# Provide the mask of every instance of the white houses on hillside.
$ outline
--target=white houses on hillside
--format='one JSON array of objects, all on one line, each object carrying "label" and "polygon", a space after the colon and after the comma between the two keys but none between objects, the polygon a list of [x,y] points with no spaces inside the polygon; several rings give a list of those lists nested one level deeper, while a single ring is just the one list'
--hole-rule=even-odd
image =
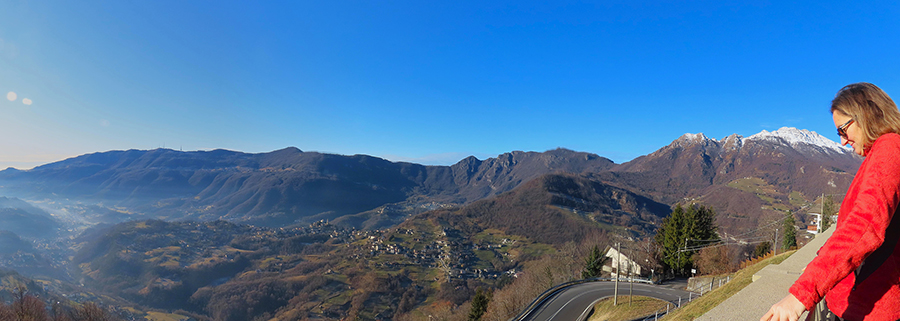
[{"label": "white houses on hillside", "polygon": [[[807,231],[812,234],[817,234],[822,231],[819,231],[819,227],[821,226],[822,218],[822,214],[816,213],[807,213],[815,217],[811,223],[811,224],[807,226]],[[837,220],[839,215],[832,215],[831,218],[832,226],[836,225]]]},{"label": "white houses on hillside", "polygon": [[627,256],[623,253],[619,253],[616,249],[611,247],[605,255],[609,260],[607,264],[603,266],[603,271],[610,274],[612,278],[617,276],[617,271],[616,267],[618,266],[622,277],[628,277],[632,272],[634,276],[639,276],[643,275],[644,270],[640,264],[634,261],[634,259]]}]

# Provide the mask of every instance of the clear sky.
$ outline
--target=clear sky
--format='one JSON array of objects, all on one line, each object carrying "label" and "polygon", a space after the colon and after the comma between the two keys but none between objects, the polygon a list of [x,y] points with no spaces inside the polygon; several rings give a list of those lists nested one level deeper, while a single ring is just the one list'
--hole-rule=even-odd
[{"label": "clear sky", "polygon": [[482,159],[515,150],[542,151],[559,147],[599,154],[621,163],[656,150],[685,133],[702,133],[717,139],[735,133],[746,136],[786,126],[812,130],[837,140],[828,109],[835,92],[846,84],[862,81],[875,83],[897,99],[900,95],[900,5],[897,1],[862,2],[714,1],[600,1],[592,2],[466,1],[29,1],[0,0],[0,94],[0,168],[12,166],[22,169],[82,154],[110,150],[166,148],[192,150],[221,148],[247,152],[265,152],[292,146],[305,151],[367,155],[426,164],[452,164],[470,154]]}]

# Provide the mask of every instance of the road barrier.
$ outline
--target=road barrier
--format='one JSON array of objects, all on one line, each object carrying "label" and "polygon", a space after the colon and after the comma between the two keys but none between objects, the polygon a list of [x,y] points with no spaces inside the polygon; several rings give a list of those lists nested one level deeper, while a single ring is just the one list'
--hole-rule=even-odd
[{"label": "road barrier", "polygon": [[[557,293],[568,287],[589,282],[604,282],[615,281],[615,278],[593,278],[589,279],[584,279],[566,282],[553,287],[543,292],[521,312],[509,321],[518,321],[523,320],[531,314],[536,308],[540,306],[548,299]],[[652,280],[639,278],[618,277],[619,282],[630,282],[630,281],[649,284],[655,284]]]},{"label": "road barrier", "polygon": [[[677,305],[671,303],[667,303],[665,310],[661,309],[656,311],[653,315],[650,315],[646,317],[636,319],[630,321],[654,321],[659,319],[659,317],[664,316],[672,310],[679,308],[683,305],[679,297],[679,301]],[[731,278],[730,275],[726,278],[722,278],[717,280],[713,278],[708,285],[702,286],[699,290],[698,298],[703,295],[730,282]],[[694,297],[689,294],[688,301],[684,303],[688,303],[692,301]],[[671,310],[670,305],[675,305]]]},{"label": "road barrier", "polygon": [[[533,313],[549,299],[566,288],[576,285],[592,282],[606,282],[615,281],[615,278],[591,278],[566,282],[553,287],[543,292],[522,311],[516,316],[508,321],[519,321],[523,320]],[[666,308],[658,310],[654,313],[645,317],[632,320],[633,321],[646,321],[655,320],[680,307],[698,297],[726,284],[730,281],[730,276],[724,279],[714,280],[700,288],[700,293],[689,292],[688,300],[682,301],[680,296],[678,302],[667,302]],[[619,282],[636,282],[648,284],[656,284],[648,279],[618,277]]]}]

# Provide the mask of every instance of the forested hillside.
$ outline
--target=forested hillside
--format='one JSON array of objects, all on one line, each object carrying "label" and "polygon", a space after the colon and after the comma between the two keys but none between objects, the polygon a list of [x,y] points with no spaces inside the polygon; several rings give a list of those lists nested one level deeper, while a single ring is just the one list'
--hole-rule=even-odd
[{"label": "forested hillside", "polygon": [[188,152],[160,149],[147,151],[133,150],[89,154],[23,171],[8,169],[0,172],[0,191],[7,195],[35,199],[51,197],[106,204],[128,209],[128,219],[145,219],[152,218],[210,220],[220,219],[266,226],[284,226],[296,223],[307,224],[323,219],[330,220],[361,213],[392,204],[407,205],[388,207],[390,216],[345,220],[346,224],[358,224],[373,227],[395,225],[411,215],[430,209],[430,204],[462,204],[508,191],[526,181],[546,173],[601,171],[613,166],[612,162],[596,155],[561,149],[540,153],[513,152],[483,161],[470,157],[452,166],[427,166],[386,160],[364,155],[345,156],[301,151],[294,147],[268,153],[250,154],[223,150]]}]

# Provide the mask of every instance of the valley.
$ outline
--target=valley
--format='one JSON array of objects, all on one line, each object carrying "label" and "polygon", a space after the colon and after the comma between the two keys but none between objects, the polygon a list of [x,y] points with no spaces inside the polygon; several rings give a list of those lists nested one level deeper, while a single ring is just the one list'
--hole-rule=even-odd
[{"label": "valley", "polygon": [[[6,169],[0,175],[0,216],[0,266],[35,281],[45,297],[66,297],[76,302],[93,301],[112,307],[124,317],[141,318],[152,313],[172,313],[199,320],[299,320],[364,319],[424,320],[435,315],[453,316],[466,311],[478,288],[493,289],[499,304],[487,313],[506,320],[544,288],[578,277],[586,247],[611,245],[612,240],[628,240],[630,252],[651,252],[649,242],[673,205],[699,202],[715,209],[719,234],[772,233],[762,228],[792,212],[803,226],[810,222],[806,213],[821,211],[821,196],[832,195],[838,202],[862,159],[816,134],[791,128],[744,137],[733,135],[720,141],[700,135],[685,135],[653,153],[619,165],[597,155],[560,149],[543,152],[511,152],[484,161],[469,157],[451,166],[430,166],[390,161],[362,155],[346,156],[304,152],[293,147],[259,155],[228,151],[184,152],[164,149],[117,151],[85,155],[24,171]],[[11,275],[0,286],[0,298],[9,298],[23,281],[12,282]],[[503,292],[516,287],[518,293]]]}]

